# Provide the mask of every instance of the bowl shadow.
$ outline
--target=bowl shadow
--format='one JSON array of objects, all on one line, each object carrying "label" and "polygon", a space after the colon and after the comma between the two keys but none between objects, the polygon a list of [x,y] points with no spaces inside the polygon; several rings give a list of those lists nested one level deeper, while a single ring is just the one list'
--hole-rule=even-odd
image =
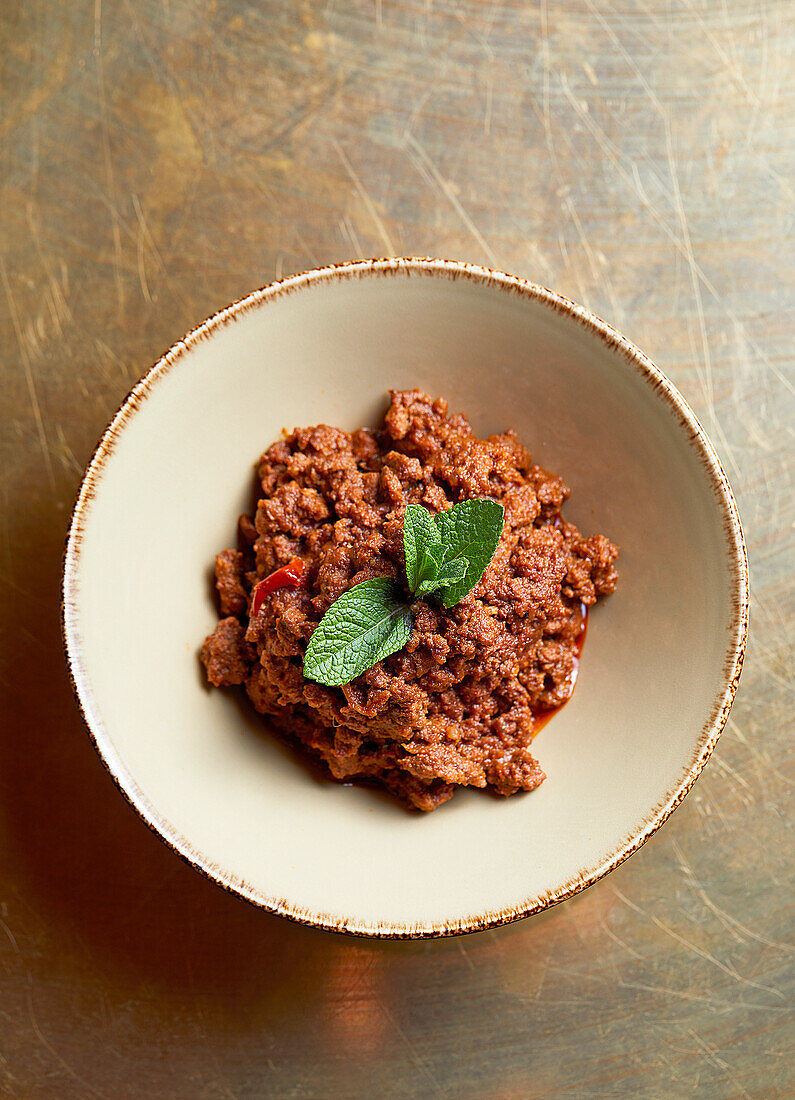
[{"label": "bowl shadow", "polygon": [[15,546],[14,585],[7,586],[7,628],[0,643],[2,710],[5,719],[0,725],[0,812],[10,873],[56,936],[100,959],[103,968],[122,982],[150,982],[171,996],[202,993],[244,1001],[278,995],[281,1013],[287,1005],[299,1012],[315,995],[306,975],[333,960],[349,941],[333,934],[302,926],[265,912],[217,885],[175,855],[122,797],[92,744],[72,690],[61,633],[60,615],[62,556],[66,532],[45,516],[28,515],[16,531],[9,515],[11,545]]}]

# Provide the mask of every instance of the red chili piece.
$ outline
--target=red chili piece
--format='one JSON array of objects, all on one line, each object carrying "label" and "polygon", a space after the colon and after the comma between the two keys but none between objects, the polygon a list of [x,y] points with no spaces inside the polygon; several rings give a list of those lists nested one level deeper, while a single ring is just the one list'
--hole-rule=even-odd
[{"label": "red chili piece", "polygon": [[279,568],[257,583],[254,589],[250,615],[255,618],[267,596],[279,588],[287,586],[296,587],[301,585],[305,577],[306,569],[304,561],[299,558],[293,558],[289,563]]}]

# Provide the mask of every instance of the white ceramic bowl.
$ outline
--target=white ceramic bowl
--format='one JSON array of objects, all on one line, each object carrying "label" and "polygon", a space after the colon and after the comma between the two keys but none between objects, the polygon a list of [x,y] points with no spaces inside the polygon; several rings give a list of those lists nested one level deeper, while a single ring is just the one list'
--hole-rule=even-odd
[{"label": "white ceramic bowl", "polygon": [[[680,394],[636,347],[580,306],[520,279],[457,262],[395,259],[357,262],[287,278],[226,308],[178,342],[137,385],[106,430],[86,474],[74,513],[64,568],[64,628],[72,675],[89,729],[112,776],[141,815],[175,850],[218,882],[267,909],[326,928],[385,937],[443,935],[496,925],[544,909],[594,882],[642,844],[686,794],[710,755],[729,711],[740,673],[747,622],[747,572],[742,534],[730,488],[712,447]],[[205,688],[196,651],[217,620],[210,583],[214,554],[234,541],[236,518],[250,500],[254,462],[282,428],[324,422],[349,429],[376,423],[386,406],[386,389],[416,387],[447,398],[483,435],[513,427],[541,464],[562,475],[574,490],[565,514],[585,531],[604,533],[621,546],[619,589],[593,612],[576,695],[533,743],[548,779],[537,791],[502,801],[468,789],[431,815],[413,815],[369,790],[316,781],[233,695]]]}]

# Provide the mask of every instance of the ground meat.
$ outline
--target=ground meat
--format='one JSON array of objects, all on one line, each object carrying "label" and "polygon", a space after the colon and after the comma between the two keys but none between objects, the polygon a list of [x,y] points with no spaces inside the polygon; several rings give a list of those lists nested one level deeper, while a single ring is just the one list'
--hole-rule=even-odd
[{"label": "ground meat", "polygon": [[[296,430],[268,449],[257,466],[262,495],[253,517],[240,517],[237,549],[224,550],[216,559],[216,581],[223,618],[201,650],[209,681],[216,686],[244,685],[253,704],[281,732],[322,760],[335,779],[377,781],[418,809],[433,810],[462,786],[489,788],[502,795],[535,788],[545,777],[528,746],[541,719],[571,696],[587,608],[615,588],[617,549],[602,534],[584,538],[560,513],[569,491],[562,479],[536,465],[512,431],[478,440],[463,415],[448,416],[446,402],[415,391],[394,391],[382,429],[349,433],[324,425]],[[329,605],[351,586],[370,577],[389,576],[406,583],[402,535],[405,506],[419,502],[434,513],[473,497],[488,497],[503,503],[506,523],[494,559],[471,594],[450,610],[430,600],[415,603],[413,633],[406,647],[342,688],[326,687],[303,678],[302,661],[308,638]],[[275,590],[252,621],[248,616],[254,584],[296,556],[307,566],[304,585]]]},{"label": "ground meat", "polygon": [[243,684],[250,673],[252,661],[256,659],[256,653],[252,654],[245,642],[245,631],[239,620],[233,617],[228,617],[221,620],[212,635],[205,640],[201,654],[208,679],[215,687]]}]

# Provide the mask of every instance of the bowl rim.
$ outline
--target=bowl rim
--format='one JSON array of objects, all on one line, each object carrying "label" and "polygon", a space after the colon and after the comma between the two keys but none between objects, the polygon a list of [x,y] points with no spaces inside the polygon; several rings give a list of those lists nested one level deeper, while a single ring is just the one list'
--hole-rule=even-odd
[{"label": "bowl rim", "polygon": [[[645,843],[684,799],[705,766],[726,723],[739,683],[747,640],[749,601],[749,580],[746,548],[736,502],[719,458],[695,414],[677,388],[640,349],[595,314],[562,295],[523,278],[469,262],[418,257],[362,259],[323,266],[279,279],[230,303],[192,329],[157,360],[127,394],[100,437],[84,475],[74,505],[63,560],[61,631],[73,691],[97,753],[121,793],[154,832],[193,867],[228,891],[237,894],[258,907],[306,925],[340,933],[386,939],[436,938],[479,931],[519,920],[567,900],[609,873]],[[597,335],[608,347],[619,351],[674,412],[702,462],[721,515],[732,591],[732,618],[721,680],[709,715],[699,734],[694,753],[674,785],[634,831],[609,852],[596,866],[583,870],[552,891],[510,907],[436,923],[373,922],[321,912],[317,913],[292,904],[285,898],[271,897],[210,861],[161,815],[126,769],[97,711],[79,641],[79,572],[81,544],[87,518],[106,464],[128,422],[162,377],[196,345],[251,310],[308,287],[351,279],[411,274],[465,280],[518,294],[563,314]]]}]

